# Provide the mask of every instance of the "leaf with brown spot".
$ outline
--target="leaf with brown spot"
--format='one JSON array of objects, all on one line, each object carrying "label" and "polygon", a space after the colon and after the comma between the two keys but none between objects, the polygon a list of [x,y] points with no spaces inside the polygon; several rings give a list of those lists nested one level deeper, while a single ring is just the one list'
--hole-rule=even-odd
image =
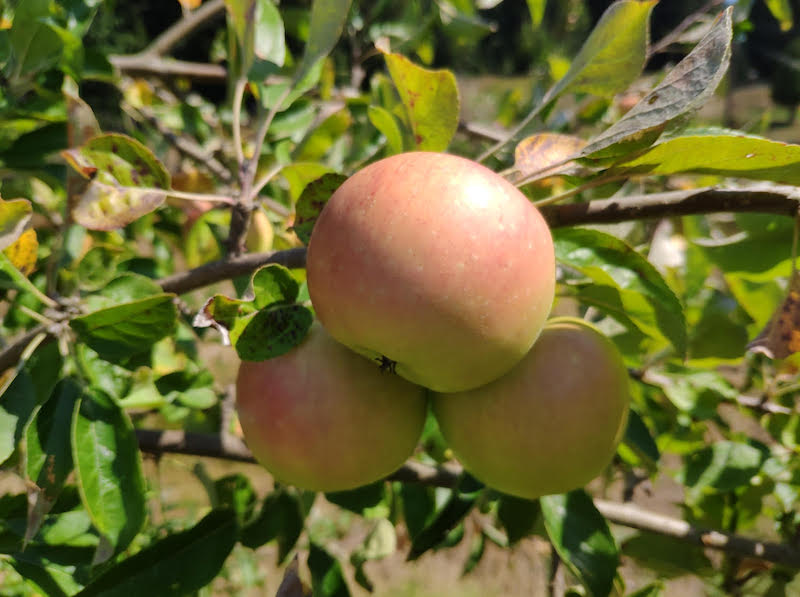
[{"label": "leaf with brown spot", "polygon": [[37,260],[38,248],[39,245],[36,233],[33,229],[28,229],[13,243],[4,250],[4,252],[11,262],[23,275],[28,276],[34,271]]},{"label": "leaf with brown spot", "polygon": [[296,211],[294,225],[290,228],[306,246],[309,243],[313,228],[322,210],[330,197],[348,177],[335,173],[328,173],[309,183],[302,192],[296,204]]},{"label": "leaf with brown spot", "polygon": [[783,301],[765,327],[754,340],[747,345],[747,351],[761,353],[772,359],[783,359],[795,353],[800,352],[800,275],[795,271],[792,276],[787,294]]},{"label": "leaf with brown spot", "polygon": [[121,227],[156,209],[165,201],[171,180],[169,174],[163,165],[146,146],[132,138],[119,134],[104,134],[92,138],[80,147],[63,151],[62,155],[75,169],[91,181],[74,206],[72,215],[77,223],[94,230],[109,230]]},{"label": "leaf with brown spot", "polygon": [[459,93],[454,74],[447,70],[431,70],[418,66],[400,54],[383,53],[391,77],[403,103],[413,143],[413,149],[424,151],[445,151],[457,129],[460,109]]},{"label": "leaf with brown spot", "polygon": [[261,310],[251,316],[237,319],[230,333],[230,338],[236,349],[237,353],[242,360],[261,361],[282,355],[301,343],[305,338],[313,321],[313,316],[308,308],[297,304],[288,305],[278,304]]},{"label": "leaf with brown spot", "polygon": [[508,177],[511,182],[518,183],[532,176],[539,178],[556,175],[574,166],[573,161],[565,161],[577,156],[586,144],[585,140],[575,136],[552,133],[541,133],[530,136],[519,143],[515,150],[515,156],[514,169]]}]

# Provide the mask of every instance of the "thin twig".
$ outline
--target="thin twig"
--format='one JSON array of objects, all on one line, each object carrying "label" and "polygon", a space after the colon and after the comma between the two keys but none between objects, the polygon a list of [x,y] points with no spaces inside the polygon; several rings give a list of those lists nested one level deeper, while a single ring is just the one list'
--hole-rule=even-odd
[{"label": "thin twig", "polygon": [[[681,541],[738,555],[756,558],[795,568],[800,568],[800,550],[790,545],[748,538],[734,533],[718,531],[695,526],[685,521],[653,512],[631,503],[620,503],[596,499],[594,503],[600,512],[612,523],[675,538]],[[137,433],[140,449],[150,453],[177,453],[217,458],[245,462],[256,462],[241,440],[223,442],[219,436],[186,432],[178,430],[160,431],[139,429]],[[409,461],[387,479],[450,488],[455,487],[462,469],[454,465],[435,467],[413,461]]]},{"label": "thin twig", "polygon": [[175,46],[184,41],[196,30],[202,27],[223,12],[225,7],[224,0],[208,0],[196,9],[188,13],[182,18],[163,32],[151,42],[145,52],[157,55],[164,55],[169,53]]},{"label": "thin twig", "polygon": [[109,61],[117,70],[133,76],[150,75],[156,75],[166,78],[183,77],[201,81],[224,84],[227,80],[227,69],[220,65],[215,64],[184,61],[147,54],[135,54],[131,55],[115,55],[109,56]]}]

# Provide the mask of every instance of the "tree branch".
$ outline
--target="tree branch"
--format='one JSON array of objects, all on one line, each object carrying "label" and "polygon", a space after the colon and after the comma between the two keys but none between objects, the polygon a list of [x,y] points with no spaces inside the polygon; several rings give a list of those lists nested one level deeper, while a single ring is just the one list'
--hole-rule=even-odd
[{"label": "tree branch", "polygon": [[223,12],[225,7],[224,0],[208,0],[196,9],[190,12],[155,38],[144,52],[159,55],[168,54],[174,47],[183,41],[192,33]]},{"label": "tree branch", "polygon": [[[632,504],[595,499],[594,503],[600,512],[612,523],[675,538],[688,543],[742,556],[757,558],[798,569],[800,565],[800,550],[786,544],[748,538],[737,534],[696,527],[685,521],[656,513]],[[171,453],[221,458],[243,462],[255,462],[250,452],[238,438],[233,437],[225,441],[219,436],[185,432],[178,430],[161,431],[140,429],[136,431],[140,449],[145,452],[158,454]],[[409,461],[386,479],[451,488],[455,487],[462,469],[456,465],[434,467],[413,461]]]},{"label": "tree branch", "polygon": [[800,197],[794,187],[767,186],[742,189],[723,189],[708,187],[686,191],[678,191],[631,196],[571,204],[542,206],[540,210],[551,228],[588,224],[616,223],[624,221],[725,212],[750,212],[769,213],[791,217],[797,215]]},{"label": "tree branch", "polygon": [[272,263],[276,263],[291,268],[305,267],[305,248],[296,248],[275,252],[247,254],[241,256],[215,261],[184,272],[178,273],[156,281],[167,292],[172,292],[180,294],[218,282],[250,273],[261,266]]}]

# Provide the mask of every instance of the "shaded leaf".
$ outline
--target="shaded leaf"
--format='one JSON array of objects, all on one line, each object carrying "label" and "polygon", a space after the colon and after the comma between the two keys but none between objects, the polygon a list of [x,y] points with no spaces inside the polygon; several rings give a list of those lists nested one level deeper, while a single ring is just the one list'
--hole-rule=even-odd
[{"label": "shaded leaf", "polygon": [[256,496],[255,492],[248,478],[240,472],[222,477],[214,482],[215,494],[216,500],[215,507],[222,507],[232,509],[236,515],[240,525],[248,521],[251,517],[255,508]]},{"label": "shaded leaf", "polygon": [[619,561],[619,551],[605,519],[597,509],[589,495],[582,489],[565,494],[540,497],[540,502],[546,531],[557,553],[570,569],[594,597],[607,597],[611,592]]},{"label": "shaded leaf", "polygon": [[337,173],[327,173],[308,183],[303,190],[296,204],[295,222],[291,228],[304,244],[308,245],[316,221],[328,200],[348,177]]},{"label": "shaded leaf", "polygon": [[761,353],[772,359],[783,359],[795,353],[800,351],[800,276],[796,271],[791,275],[789,289],[783,301],[765,327],[752,342],[747,345],[748,351]]},{"label": "shaded leaf", "polygon": [[689,54],[674,67],[655,88],[641,100],[616,123],[591,140],[583,150],[582,155],[595,159],[626,155],[637,149],[650,146],[670,122],[702,105],[713,93],[727,70],[730,59],[732,32],[732,8],[728,8],[717,20],[706,35]]},{"label": "shaded leaf", "polygon": [[32,213],[32,204],[26,199],[4,200],[0,199],[0,250],[3,250],[10,246],[19,239],[31,217]]},{"label": "shaded leaf", "polygon": [[104,572],[82,591],[78,593],[78,597],[88,597],[97,595],[127,597],[134,595],[158,595],[178,597],[189,594],[205,586],[216,577],[235,544],[238,532],[235,514],[231,510],[219,509],[212,511],[190,529],[167,536]]},{"label": "shaded leaf", "polygon": [[628,415],[627,424],[623,441],[627,446],[634,450],[638,455],[651,463],[657,463],[660,458],[660,453],[657,445],[650,431],[640,416],[634,409],[629,409]]},{"label": "shaded leaf", "polygon": [[[625,541],[622,547],[622,551],[625,556],[632,559],[663,577],[669,578],[682,576],[688,573],[699,576],[711,573],[713,568],[702,547],[688,544],[681,540],[652,533],[640,532]],[[650,593],[643,593],[649,597]]]},{"label": "shaded leaf", "polygon": [[792,28],[793,20],[792,8],[790,0],[764,0],[764,2],[772,14],[779,23],[781,31],[787,31]]},{"label": "shaded leaf", "polygon": [[540,178],[557,174],[570,167],[571,163],[564,163],[564,161],[578,155],[587,142],[579,137],[554,133],[539,133],[522,140],[515,148],[514,172],[510,180],[517,183],[532,175]]},{"label": "shaded leaf", "polygon": [[450,497],[444,505],[436,514],[430,522],[425,525],[413,539],[407,560],[415,560],[430,549],[434,548],[443,542],[451,531],[459,525],[476,503],[484,488],[483,484],[470,475],[465,473],[461,478],[456,488],[452,490]]},{"label": "shaded leaf", "polygon": [[296,304],[289,305],[276,305],[262,310],[252,315],[237,319],[230,333],[230,338],[236,349],[237,353],[242,360],[260,361],[275,357],[285,353],[301,343],[306,336],[314,317],[306,307]]},{"label": "shaded leaf", "polygon": [[364,565],[367,561],[383,559],[393,554],[397,548],[397,538],[395,528],[391,521],[385,518],[378,518],[362,544],[351,554],[350,561],[355,570],[355,579],[362,587],[371,592],[374,588],[364,569]]},{"label": "shaded leaf", "polygon": [[244,526],[241,533],[241,542],[244,546],[255,549],[273,540],[277,540],[279,552],[278,557],[279,562],[283,561],[294,547],[303,530],[305,517],[300,499],[296,493],[286,488],[280,488],[267,495],[263,502],[259,515],[251,522]]},{"label": "shaded leaf", "polygon": [[313,596],[318,597],[351,597],[340,563],[323,548],[313,541],[309,550],[308,565],[311,573]]},{"label": "shaded leaf", "polygon": [[36,232],[32,229],[28,229],[23,232],[16,241],[3,250],[13,266],[21,272],[25,276],[29,276],[34,271],[38,255],[38,249],[39,245]]},{"label": "shaded leaf", "polygon": [[166,169],[148,148],[134,139],[121,134],[104,134],[92,138],[82,146],[64,151],[62,155],[74,169],[91,181],[73,209],[73,216],[76,222],[90,229],[109,230],[123,226],[154,210],[165,200],[170,184],[170,176]]},{"label": "shaded leaf", "polygon": [[85,342],[103,358],[112,361],[119,361],[147,350],[160,339],[172,334],[177,321],[177,310],[173,300],[174,294],[164,293],[157,295],[100,309],[88,314],[70,320],[70,326],[78,335],[81,340]]},{"label": "shaded leaf", "polygon": [[549,102],[568,91],[577,93],[582,92],[603,96],[608,96],[623,90],[640,75],[646,60],[647,46],[649,42],[649,16],[655,4],[654,0],[640,1],[625,0],[611,4],[604,13],[577,55],[573,60],[567,73],[546,94],[543,103]]},{"label": "shaded leaf", "polygon": [[25,477],[28,481],[29,507],[25,539],[30,542],[38,531],[44,517],[51,509],[73,467],[70,430],[76,402],[81,394],[81,389],[76,382],[70,379],[63,379],[54,391],[53,395],[36,414],[26,431],[25,454]]},{"label": "shaded leaf", "polygon": [[373,509],[386,500],[386,491],[385,482],[381,480],[355,489],[335,492],[329,492],[325,494],[326,500],[340,507],[353,512],[362,516],[368,510]]},{"label": "shaded leaf", "polygon": [[349,13],[351,0],[314,0],[312,5],[308,36],[302,61],[294,77],[294,81],[300,81],[310,72],[321,59],[330,53],[340,36]]},{"label": "shaded leaf", "polygon": [[671,342],[679,354],[685,354],[687,343],[686,324],[682,304],[660,274],[644,257],[622,241],[610,235],[590,229],[575,228],[554,231],[557,261],[580,272],[591,280],[591,284],[583,286],[577,294],[579,300],[597,307],[624,324],[631,321],[641,332],[658,339],[666,339]]},{"label": "shaded leaf", "polygon": [[531,534],[541,514],[541,509],[538,500],[531,500],[509,495],[503,494],[499,496],[497,515],[499,520],[507,534],[509,545],[513,545],[523,538]]},{"label": "shaded leaf", "polygon": [[83,503],[89,514],[95,527],[113,548],[108,556],[125,548],[141,529],[146,517],[145,484],[142,472],[142,464],[136,436],[131,422],[126,413],[101,392],[92,390],[77,401],[72,424],[72,453],[78,485]]},{"label": "shaded leaf", "polygon": [[304,584],[299,575],[299,561],[296,554],[291,562],[286,568],[280,585],[276,593],[275,597],[312,597],[310,588]]},{"label": "shaded leaf", "polygon": [[74,579],[74,567],[56,564],[45,559],[23,552],[17,553],[8,560],[12,567],[26,580],[33,583],[46,597],[65,597],[77,593],[83,587]]},{"label": "shaded leaf", "polygon": [[452,72],[445,70],[430,70],[417,66],[400,54],[384,53],[388,70],[401,98],[412,137],[414,149],[424,151],[445,151],[457,129],[459,116],[460,103],[458,90],[455,78]]}]

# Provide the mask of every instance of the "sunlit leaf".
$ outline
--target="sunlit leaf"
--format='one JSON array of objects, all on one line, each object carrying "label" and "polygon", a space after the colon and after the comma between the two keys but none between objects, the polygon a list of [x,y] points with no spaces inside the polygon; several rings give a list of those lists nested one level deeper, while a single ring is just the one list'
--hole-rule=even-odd
[{"label": "sunlit leaf", "polygon": [[157,341],[173,332],[177,321],[177,310],[173,301],[174,294],[161,294],[104,308],[71,320],[70,325],[80,338],[107,360],[120,360],[147,350]]},{"label": "sunlit leaf", "polygon": [[256,56],[279,66],[283,66],[285,58],[285,50],[284,27],[280,13],[271,0],[257,0],[255,19],[255,31],[254,50]]},{"label": "sunlit leaf", "polygon": [[413,148],[426,151],[445,151],[457,129],[459,116],[460,100],[455,78],[452,72],[445,70],[430,70],[417,66],[400,54],[383,53],[391,77],[401,97],[412,136]]},{"label": "sunlit leaf", "polygon": [[698,173],[761,180],[796,185],[800,184],[800,146],[737,133],[731,134],[689,135],[676,137],[657,144],[638,157],[622,162],[622,169],[630,169],[634,172],[655,174]]},{"label": "sunlit leaf", "polygon": [[4,249],[4,252],[14,267],[20,271],[23,275],[28,276],[34,271],[37,260],[39,244],[35,230],[29,229],[23,232],[18,239],[9,246]]},{"label": "sunlit leaf", "polygon": [[514,182],[522,181],[529,176],[534,175],[538,178],[556,174],[569,167],[571,163],[565,163],[566,160],[578,155],[587,142],[583,139],[574,136],[554,133],[539,133],[522,140],[515,148],[514,172],[510,179]]},{"label": "sunlit leaf", "polygon": [[546,8],[547,0],[527,0],[527,3],[533,26],[538,27],[542,22]]},{"label": "sunlit leaf", "polygon": [[581,489],[562,495],[543,496],[540,500],[545,527],[548,535],[557,553],[593,596],[604,597],[610,595],[619,562],[619,551],[605,519],[597,509],[588,494]]},{"label": "sunlit leaf", "polygon": [[670,122],[699,107],[712,95],[728,68],[731,51],[732,27],[732,8],[728,8],[718,19],[706,35],[689,54],[678,63],[651,92],[643,98],[616,123],[591,140],[583,150],[582,155],[595,159],[623,156],[653,143]]},{"label": "sunlit leaf", "polygon": [[783,359],[795,353],[800,352],[800,276],[797,272],[793,272],[787,294],[769,322],[753,341],[747,345],[748,351],[759,352],[773,359]]},{"label": "sunlit leaf", "polygon": [[368,106],[368,117],[371,123],[383,134],[386,139],[390,155],[401,153],[403,150],[403,138],[401,129],[395,117],[391,112],[380,106]]},{"label": "sunlit leaf", "polygon": [[258,269],[253,276],[254,304],[257,309],[261,309],[277,303],[291,304],[296,300],[299,292],[299,284],[287,268],[278,264],[269,264]]},{"label": "sunlit leaf", "polygon": [[22,234],[32,215],[32,207],[30,202],[26,199],[17,199],[5,201],[0,198],[0,250],[4,250],[17,240]]},{"label": "sunlit leaf", "polygon": [[154,210],[164,202],[170,185],[170,177],[165,168],[148,148],[136,140],[121,134],[105,134],[93,138],[80,147],[67,150],[61,153],[71,166],[90,181],[89,186],[73,208],[73,216],[78,223],[90,229],[109,230],[123,226]]},{"label": "sunlit leaf", "polygon": [[640,1],[624,0],[612,4],[604,13],[577,55],[573,60],[568,72],[549,90],[543,102],[551,101],[566,92],[583,92],[603,96],[611,95],[623,90],[639,76],[645,63],[649,38],[649,16],[656,2],[652,0]]},{"label": "sunlit leaf", "polygon": [[254,309],[251,301],[234,299],[221,295],[215,295],[209,298],[193,320],[192,325],[198,328],[213,327],[219,331],[226,346],[231,344],[230,331],[238,318],[252,313]]},{"label": "sunlit leaf", "polygon": [[82,500],[91,517],[93,524],[113,548],[106,556],[112,555],[114,551],[124,549],[136,535],[144,524],[146,516],[145,483],[142,474],[141,456],[132,423],[125,412],[103,393],[92,390],[77,401],[72,424],[72,455]]},{"label": "sunlit leaf", "polygon": [[711,488],[721,491],[731,491],[749,484],[750,479],[758,473],[767,455],[765,449],[760,449],[749,444],[730,441],[718,441],[689,455],[682,472],[683,482],[695,492],[699,491],[704,488]]},{"label": "sunlit leaf", "polygon": [[779,23],[781,31],[787,31],[791,29],[793,22],[793,13],[790,0],[764,0],[764,2],[772,14]]},{"label": "sunlit leaf", "polygon": [[624,325],[630,323],[642,332],[656,339],[663,338],[671,342],[679,354],[685,354],[687,343],[685,315],[681,303],[658,271],[641,255],[618,238],[598,231],[580,228],[554,230],[557,261],[589,278],[590,282],[575,288],[578,300],[594,306],[610,315]]}]

